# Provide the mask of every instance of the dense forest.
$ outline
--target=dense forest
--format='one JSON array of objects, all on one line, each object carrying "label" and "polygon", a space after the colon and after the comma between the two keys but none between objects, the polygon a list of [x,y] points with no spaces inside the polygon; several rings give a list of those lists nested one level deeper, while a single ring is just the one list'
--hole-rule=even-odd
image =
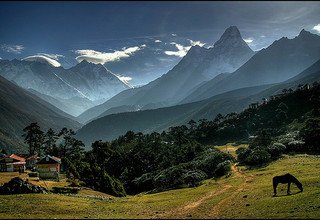
[{"label": "dense forest", "polygon": [[[284,89],[281,94],[264,99],[259,103],[253,103],[241,113],[234,112],[224,116],[219,114],[211,121],[207,120],[191,121],[186,125],[172,127],[167,131],[159,133],[144,134],[140,132],[136,133],[129,131],[111,142],[99,140],[92,143],[92,150],[85,152],[83,143],[74,138],[75,132],[70,129],[64,128],[58,133],[51,129],[46,132],[41,131],[37,123],[32,123],[24,129],[25,142],[29,147],[29,153],[51,154],[62,158],[62,164],[69,179],[78,180],[82,184],[97,190],[117,196],[122,196],[144,192],[154,192],[183,187],[193,187],[199,185],[203,179],[217,178],[226,174],[230,171],[231,163],[236,160],[241,163],[248,166],[260,166],[278,158],[284,153],[290,153],[301,152],[313,154],[320,153],[320,100],[320,84],[316,82],[311,85],[300,85],[296,88]],[[238,144],[245,143],[249,144],[247,148],[238,148],[236,159],[229,154],[220,151],[213,146],[231,142]]]}]

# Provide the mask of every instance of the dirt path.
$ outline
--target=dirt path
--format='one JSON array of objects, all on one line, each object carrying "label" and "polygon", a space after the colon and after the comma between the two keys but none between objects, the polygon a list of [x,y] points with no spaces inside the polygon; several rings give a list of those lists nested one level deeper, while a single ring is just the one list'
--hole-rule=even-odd
[{"label": "dirt path", "polygon": [[209,215],[210,218],[217,218],[225,206],[237,195],[242,191],[246,189],[248,182],[252,181],[252,177],[244,175],[237,167],[236,165],[232,165],[231,170],[232,168],[232,174],[237,178],[241,178],[243,181],[240,185],[236,186],[228,185],[224,184],[220,184],[211,191],[210,192],[205,194],[200,198],[198,200],[194,201],[165,213],[157,217],[165,217],[163,218],[170,217],[184,217],[192,213],[200,206],[204,203],[218,195],[228,192],[233,192],[231,195],[224,199],[223,199],[213,206],[213,207]]},{"label": "dirt path", "polygon": [[210,214],[210,217],[214,218],[218,218],[220,214],[224,207],[226,207],[229,202],[234,201],[234,198],[242,191],[246,190],[247,188],[248,183],[252,181],[253,177],[252,176],[248,176],[244,175],[241,171],[240,172],[236,165],[233,165],[232,168],[233,173],[234,173],[237,178],[241,178],[243,179],[243,183],[240,184],[231,196],[229,196],[226,198],[222,200],[214,206]]}]

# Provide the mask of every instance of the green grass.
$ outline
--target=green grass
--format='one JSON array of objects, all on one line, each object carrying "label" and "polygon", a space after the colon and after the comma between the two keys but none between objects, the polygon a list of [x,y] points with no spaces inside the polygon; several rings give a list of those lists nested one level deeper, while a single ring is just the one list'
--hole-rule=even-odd
[{"label": "green grass", "polygon": [[[93,198],[86,198],[87,193],[82,193],[79,197],[51,194],[7,195],[0,196],[0,218],[116,218],[320,218],[320,191],[319,182],[320,158],[315,156],[298,155],[294,156],[287,156],[280,160],[274,162],[268,166],[260,169],[248,170],[244,167],[237,167],[239,171],[233,170],[231,177],[206,180],[200,187],[172,190],[154,194],[142,194],[120,198],[110,197],[111,199],[100,200]],[[293,183],[291,190],[294,195],[286,196],[286,184],[278,184],[278,197],[273,197],[272,176],[284,174],[290,172],[302,182],[305,191],[297,194],[298,190]]]}]

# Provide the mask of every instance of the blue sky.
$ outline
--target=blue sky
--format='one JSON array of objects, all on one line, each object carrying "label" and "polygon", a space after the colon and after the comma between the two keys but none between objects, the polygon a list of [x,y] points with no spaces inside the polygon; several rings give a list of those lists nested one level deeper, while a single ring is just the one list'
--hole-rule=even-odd
[{"label": "blue sky", "polygon": [[144,84],[156,78],[165,73],[177,63],[191,46],[196,44],[207,47],[217,41],[227,27],[234,25],[238,27],[243,37],[254,51],[270,45],[273,41],[285,36],[291,38],[297,35],[303,28],[314,33],[320,33],[320,2],[63,2],[0,2],[0,58],[5,59],[22,59],[29,56],[43,56],[56,61],[64,67],[69,68],[84,59],[103,64],[112,71],[128,80],[134,85]]}]

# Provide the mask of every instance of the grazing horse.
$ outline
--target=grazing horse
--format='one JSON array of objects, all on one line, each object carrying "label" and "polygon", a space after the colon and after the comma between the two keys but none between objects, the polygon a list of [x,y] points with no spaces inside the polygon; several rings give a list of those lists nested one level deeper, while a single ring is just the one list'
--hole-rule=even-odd
[{"label": "grazing horse", "polygon": [[291,183],[295,183],[296,185],[300,190],[301,193],[303,190],[302,184],[292,175],[288,173],[287,174],[279,176],[277,176],[273,177],[273,183],[274,195],[275,197],[277,193],[276,191],[277,185],[280,183],[288,183],[288,187],[287,192],[288,195],[291,194],[290,189],[290,185]]}]

